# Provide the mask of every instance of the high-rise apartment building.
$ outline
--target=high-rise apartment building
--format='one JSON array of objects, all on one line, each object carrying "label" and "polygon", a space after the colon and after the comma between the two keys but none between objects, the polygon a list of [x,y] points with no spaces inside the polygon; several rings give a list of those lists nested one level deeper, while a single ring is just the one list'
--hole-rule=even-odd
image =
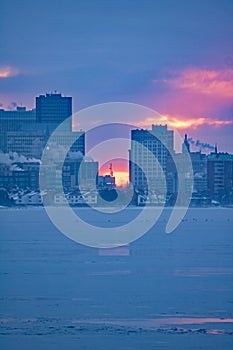
[{"label": "high-rise apartment building", "polygon": [[[167,126],[157,125],[152,125],[152,129],[150,130],[139,129],[131,131],[131,146],[129,164],[130,181],[134,186],[135,189],[147,191],[149,183],[150,188],[157,192],[163,192],[164,180],[166,172],[166,168],[168,152],[173,152],[173,132],[167,129]],[[158,163],[154,160],[158,160]]]}]

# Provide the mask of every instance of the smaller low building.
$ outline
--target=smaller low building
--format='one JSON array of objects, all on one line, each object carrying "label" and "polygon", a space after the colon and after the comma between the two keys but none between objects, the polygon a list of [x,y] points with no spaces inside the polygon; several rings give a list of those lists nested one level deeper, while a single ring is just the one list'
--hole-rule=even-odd
[{"label": "smaller low building", "polygon": [[166,201],[166,199],[164,195],[157,194],[153,193],[151,193],[147,195],[143,194],[138,194],[137,201],[137,205],[140,206],[148,205],[153,206],[164,206]]},{"label": "smaller low building", "polygon": [[115,177],[110,175],[106,175],[104,176],[98,176],[98,188],[103,189],[111,189],[116,187],[115,181]]},{"label": "smaller low building", "polygon": [[93,205],[97,205],[97,202],[98,196],[96,191],[81,192],[78,190],[76,190],[65,195],[64,193],[55,194],[54,199],[54,204],[57,205],[66,205],[67,203],[72,206],[78,206]]},{"label": "smaller low building", "polygon": [[26,192],[20,193],[19,192],[16,198],[16,195],[14,199],[16,205],[34,205],[39,206],[37,205],[42,205],[43,202],[42,197],[45,194],[43,193],[38,192],[34,191],[36,192],[32,192],[24,193]]}]

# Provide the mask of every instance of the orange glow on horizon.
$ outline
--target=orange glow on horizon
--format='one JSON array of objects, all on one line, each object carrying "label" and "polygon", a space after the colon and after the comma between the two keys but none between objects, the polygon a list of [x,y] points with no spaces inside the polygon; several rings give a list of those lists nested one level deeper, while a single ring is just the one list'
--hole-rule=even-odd
[{"label": "orange glow on horizon", "polygon": [[168,125],[168,127],[181,130],[184,129],[196,129],[201,126],[206,125],[212,126],[215,127],[219,127],[227,125],[233,125],[233,120],[221,120],[212,118],[204,117],[191,117],[180,115],[174,115],[164,114],[161,118],[160,120],[148,117],[147,119],[139,123],[139,126],[144,127],[148,127],[150,128],[152,124],[157,124]]},{"label": "orange glow on horizon", "polygon": [[116,185],[119,187],[125,187],[128,185],[129,181],[128,165],[128,161],[125,159],[113,159],[115,160],[110,160],[102,165],[99,170],[99,175],[101,176],[110,175],[110,171],[109,166],[110,168],[110,163],[112,163],[113,175],[115,178]]},{"label": "orange glow on horizon", "polygon": [[129,181],[129,176],[128,171],[115,171],[114,173],[116,185],[119,187],[126,187],[128,185]]},{"label": "orange glow on horizon", "polygon": [[[125,187],[127,186],[129,182],[129,178],[128,169],[123,169],[123,167],[121,171],[116,170],[113,174],[113,177],[115,177],[115,182],[117,187]],[[104,176],[109,175],[109,172],[107,171],[108,172],[101,170],[100,169],[99,174],[100,176]]]}]

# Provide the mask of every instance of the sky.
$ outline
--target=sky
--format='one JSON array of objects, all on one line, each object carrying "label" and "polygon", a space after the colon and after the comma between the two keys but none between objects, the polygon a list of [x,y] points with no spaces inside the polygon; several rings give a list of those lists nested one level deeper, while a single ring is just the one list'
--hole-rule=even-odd
[{"label": "sky", "polygon": [[[187,133],[192,139],[212,144],[217,143],[220,151],[233,152],[232,134],[233,128],[233,2],[229,0],[190,0],[164,1],[146,0],[91,1],[87,0],[47,1],[22,1],[0,0],[0,101],[2,108],[13,108],[15,103],[32,108],[35,104],[35,96],[55,90],[73,97],[73,112],[95,104],[117,101],[131,102],[144,105],[154,109],[160,113],[169,127],[178,129],[181,134]],[[149,118],[139,121],[140,127],[149,127],[154,121]]]}]

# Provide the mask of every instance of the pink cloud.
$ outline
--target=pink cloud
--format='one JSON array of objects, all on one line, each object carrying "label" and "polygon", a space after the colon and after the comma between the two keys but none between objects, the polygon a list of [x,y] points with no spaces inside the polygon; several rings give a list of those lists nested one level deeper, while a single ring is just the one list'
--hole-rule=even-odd
[{"label": "pink cloud", "polygon": [[19,74],[19,70],[16,68],[9,66],[0,66],[0,78],[8,78]]},{"label": "pink cloud", "polygon": [[182,70],[172,72],[169,77],[157,80],[153,80],[149,91],[141,97],[144,103],[150,105],[161,114],[191,116],[195,118],[199,116],[221,116],[232,107],[233,89],[233,69],[223,69],[215,70],[196,68],[185,68]]},{"label": "pink cloud", "polygon": [[231,99],[233,96],[233,69],[211,70],[195,68],[189,68],[180,72],[173,77],[164,81],[166,84],[174,89],[179,89],[184,91],[191,92],[204,95],[208,95],[213,96],[219,98]]}]

